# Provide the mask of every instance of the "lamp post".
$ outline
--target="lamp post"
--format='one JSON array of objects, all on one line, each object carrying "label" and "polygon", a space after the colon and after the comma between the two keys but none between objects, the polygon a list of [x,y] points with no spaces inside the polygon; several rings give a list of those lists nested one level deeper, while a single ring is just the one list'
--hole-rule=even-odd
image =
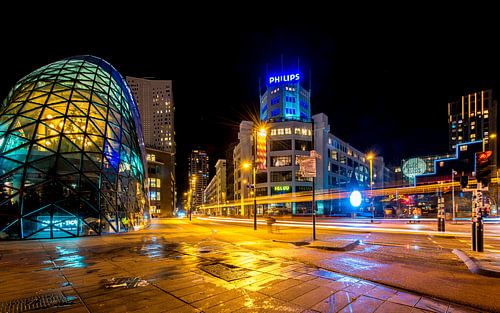
[{"label": "lamp post", "polygon": [[194,203],[193,198],[195,198],[193,194],[193,191],[196,190],[196,182],[197,178],[194,174],[191,179],[192,184],[190,189],[191,197],[191,201],[189,211],[189,218],[191,222],[192,217],[192,213],[193,201]]},{"label": "lamp post", "polygon": [[257,211],[256,190],[256,183],[257,161],[257,143],[259,142],[258,138],[266,140],[265,139],[267,136],[267,130],[265,124],[254,130],[254,152],[253,154],[254,158],[252,166],[253,168],[253,181],[252,179],[253,187],[253,198],[254,202],[253,206],[254,216],[254,230],[258,229],[257,228]]},{"label": "lamp post", "polygon": [[370,191],[371,202],[370,207],[372,211],[372,214],[371,223],[373,223],[374,219],[373,197],[372,189],[373,187],[373,164],[374,154],[370,152],[369,154],[368,152],[367,159],[369,160],[369,164],[370,170],[369,168],[370,174]]},{"label": "lamp post", "polygon": [[455,190],[454,183],[454,175],[458,174],[457,173],[453,168],[452,171],[452,220],[455,221],[455,195],[454,188]]}]

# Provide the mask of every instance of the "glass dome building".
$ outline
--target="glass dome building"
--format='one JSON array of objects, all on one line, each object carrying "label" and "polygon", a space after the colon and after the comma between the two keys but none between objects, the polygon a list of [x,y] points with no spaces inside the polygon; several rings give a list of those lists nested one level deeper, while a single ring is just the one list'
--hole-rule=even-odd
[{"label": "glass dome building", "polygon": [[104,60],[93,56],[77,56],[58,61],[36,70],[18,81],[0,107],[0,236],[11,238],[51,238],[96,235],[109,232],[122,232],[146,225],[149,221],[146,188],[144,146],[139,115],[136,104],[124,79],[117,70]]}]

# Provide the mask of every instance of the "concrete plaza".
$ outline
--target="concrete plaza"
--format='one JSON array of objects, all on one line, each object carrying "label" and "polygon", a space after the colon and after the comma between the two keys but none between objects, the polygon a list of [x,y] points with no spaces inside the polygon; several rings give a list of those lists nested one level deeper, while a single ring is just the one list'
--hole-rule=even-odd
[{"label": "concrete plaza", "polygon": [[[126,234],[56,240],[45,240],[0,242],[0,301],[5,306],[7,302],[50,293],[61,293],[69,299],[67,304],[48,307],[38,312],[311,312],[484,312],[488,311],[441,300],[317,267],[303,261],[269,255],[223,239],[216,229],[207,228],[181,220],[172,219],[149,230]],[[113,278],[138,278],[145,281],[143,286],[110,286]],[[243,234],[236,234],[243,242],[249,238]]]}]

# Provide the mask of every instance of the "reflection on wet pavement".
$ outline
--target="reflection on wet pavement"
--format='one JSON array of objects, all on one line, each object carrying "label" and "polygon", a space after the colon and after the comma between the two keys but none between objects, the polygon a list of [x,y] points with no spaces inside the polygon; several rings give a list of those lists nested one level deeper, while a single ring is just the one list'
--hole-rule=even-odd
[{"label": "reflection on wet pavement", "polygon": [[[440,302],[438,307],[435,301],[413,294],[416,304],[408,305],[401,302],[402,297],[399,290],[296,261],[292,258],[273,257],[259,251],[252,251],[242,246],[215,240],[210,235],[201,240],[183,241],[179,239],[159,236],[136,235],[121,237],[105,236],[86,241],[82,240],[73,242],[71,247],[55,244],[46,248],[55,267],[60,270],[60,276],[34,268],[30,274],[36,275],[37,289],[48,288],[45,280],[51,280],[52,288],[76,289],[85,305],[79,303],[82,312],[198,312],[325,312],[373,312],[397,306],[402,310],[412,311],[413,307],[447,309],[449,304]],[[365,261],[355,250],[332,259],[325,258],[325,268],[330,261],[338,263],[354,272],[369,271],[387,265]],[[117,287],[125,284],[120,278],[131,278],[147,282],[140,288],[103,288],[102,281],[112,281]],[[15,267],[8,267],[13,272],[9,279],[18,279]],[[359,250],[367,249],[376,250],[380,246],[364,245]],[[68,282],[63,284],[62,275]]]},{"label": "reflection on wet pavement", "polygon": [[50,270],[64,268],[84,268],[90,265],[90,263],[86,262],[84,256],[80,254],[79,250],[75,248],[68,248],[60,246],[55,246],[56,253],[60,256],[50,260],[43,261],[44,264],[53,264],[53,267],[43,268],[46,270]]}]

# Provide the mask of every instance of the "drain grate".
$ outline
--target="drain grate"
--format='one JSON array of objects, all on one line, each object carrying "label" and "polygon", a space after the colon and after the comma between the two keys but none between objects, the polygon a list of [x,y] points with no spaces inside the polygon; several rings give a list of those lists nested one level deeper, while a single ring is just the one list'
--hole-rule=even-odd
[{"label": "drain grate", "polygon": [[237,280],[243,278],[250,277],[247,273],[248,271],[244,269],[238,267],[220,263],[215,263],[217,264],[206,265],[199,267],[204,271],[216,277],[229,281]]},{"label": "drain grate", "polygon": [[64,305],[68,305],[72,304],[76,297],[65,297],[61,291],[53,293],[42,294],[30,297],[18,299],[13,300],[4,302],[0,302],[0,313],[14,313],[23,312],[40,309],[44,309]]}]

